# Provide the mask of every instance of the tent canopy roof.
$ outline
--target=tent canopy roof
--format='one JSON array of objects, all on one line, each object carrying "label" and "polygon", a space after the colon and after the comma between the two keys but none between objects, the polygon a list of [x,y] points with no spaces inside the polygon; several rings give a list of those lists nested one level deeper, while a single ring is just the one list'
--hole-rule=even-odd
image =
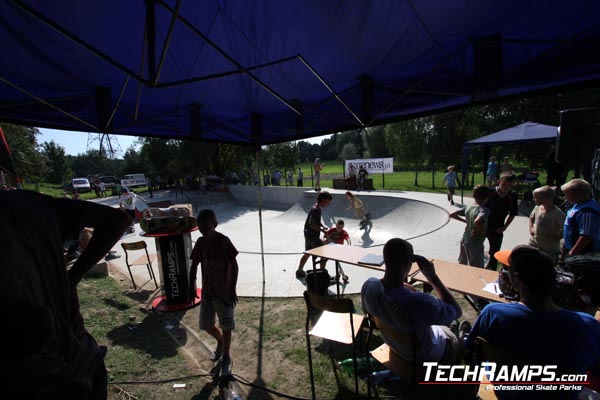
[{"label": "tent canopy roof", "polygon": [[526,122],[467,142],[463,143],[463,149],[482,146],[488,146],[509,144],[519,142],[550,141],[555,140],[557,136],[557,127],[530,122]]},{"label": "tent canopy roof", "polygon": [[592,0],[548,0],[542,3],[532,0],[426,0],[414,1],[368,0],[344,1],[311,0],[299,1],[224,0],[187,1],[169,0],[8,0],[0,2],[0,42],[4,51],[0,61],[0,121],[71,130],[169,138],[183,138],[255,145],[288,141],[384,123],[536,92],[598,85],[600,79],[600,2]]}]

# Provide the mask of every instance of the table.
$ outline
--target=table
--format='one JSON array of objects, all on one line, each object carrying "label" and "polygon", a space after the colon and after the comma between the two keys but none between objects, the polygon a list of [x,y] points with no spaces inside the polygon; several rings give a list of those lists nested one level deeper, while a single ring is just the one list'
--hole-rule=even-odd
[{"label": "table", "polygon": [[[462,294],[475,310],[480,311],[469,296],[495,302],[507,302],[504,298],[500,297],[500,293],[492,293],[482,290],[486,285],[498,281],[498,272],[437,259],[432,259],[436,272],[447,288]],[[313,256],[313,268],[316,268],[319,259],[323,258],[374,270],[385,271],[385,265],[379,266],[362,264],[357,261],[368,254],[375,254],[382,255],[383,247],[369,248],[332,244],[328,244],[303,252]],[[409,272],[408,277],[409,282],[420,282],[427,283],[427,280],[414,262]],[[339,281],[337,285],[337,294],[339,298]],[[336,275],[338,272],[338,266],[336,262]]]}]

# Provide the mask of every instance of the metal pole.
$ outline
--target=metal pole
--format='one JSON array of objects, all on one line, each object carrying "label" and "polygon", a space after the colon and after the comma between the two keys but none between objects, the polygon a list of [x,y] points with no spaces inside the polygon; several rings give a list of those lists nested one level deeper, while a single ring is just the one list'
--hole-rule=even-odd
[{"label": "metal pole", "polygon": [[[263,235],[262,212],[261,184],[261,179],[258,179],[257,191],[258,203],[259,221],[260,243],[261,253],[262,275],[262,281],[263,285],[266,281],[265,278],[265,270],[264,247]],[[259,158],[260,146],[258,146],[255,154],[257,174],[260,178]]]}]

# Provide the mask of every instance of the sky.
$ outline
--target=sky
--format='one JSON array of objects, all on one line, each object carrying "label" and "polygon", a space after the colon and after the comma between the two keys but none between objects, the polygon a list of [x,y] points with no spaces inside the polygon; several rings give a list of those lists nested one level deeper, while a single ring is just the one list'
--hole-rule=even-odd
[{"label": "sky", "polygon": [[[89,145],[93,149],[99,149],[99,135],[95,133],[80,132],[56,130],[53,129],[39,128],[41,134],[37,136],[38,143],[49,142],[52,140],[56,143],[65,148],[65,154],[74,156],[86,153],[88,146],[88,137],[95,140]],[[118,157],[122,157],[126,150],[136,142],[137,136],[113,135],[117,139],[118,147],[113,143],[113,148],[120,147],[122,152]],[[320,144],[323,139],[332,136],[330,135],[321,136],[303,140],[313,144]]]}]

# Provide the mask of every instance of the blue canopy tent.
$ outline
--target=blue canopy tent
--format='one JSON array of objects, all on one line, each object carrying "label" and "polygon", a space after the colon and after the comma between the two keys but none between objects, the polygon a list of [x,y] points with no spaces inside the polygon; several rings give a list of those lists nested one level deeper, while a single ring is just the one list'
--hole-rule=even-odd
[{"label": "blue canopy tent", "polygon": [[188,0],[5,0],[0,2],[0,121],[67,130],[176,139],[202,140],[255,146],[295,140],[386,123],[494,101],[544,92],[596,86],[600,84],[600,5],[597,0],[548,0],[542,3],[534,0],[418,0],[397,1],[393,0],[279,0]]},{"label": "blue canopy tent", "polygon": [[442,2],[435,0],[405,1],[377,0],[336,1],[318,0],[293,1],[227,0],[186,1],[180,0],[55,0],[5,0],[0,3],[0,40],[3,52],[0,62],[0,121],[68,130],[166,138],[193,139],[254,145],[283,142],[384,123],[526,94],[599,85],[600,75],[600,2],[593,0],[549,0],[542,3],[532,0],[454,0]]},{"label": "blue canopy tent", "polygon": [[532,122],[527,122],[478,138],[464,143],[462,149],[462,183],[461,198],[463,197],[464,191],[464,184],[468,178],[468,174],[470,159],[470,155],[473,148],[478,147],[484,147],[483,162],[483,172],[485,175],[486,163],[490,155],[490,148],[495,145],[505,145],[519,143],[523,143],[546,142],[551,143],[556,141],[558,131],[558,127],[540,124]]}]

